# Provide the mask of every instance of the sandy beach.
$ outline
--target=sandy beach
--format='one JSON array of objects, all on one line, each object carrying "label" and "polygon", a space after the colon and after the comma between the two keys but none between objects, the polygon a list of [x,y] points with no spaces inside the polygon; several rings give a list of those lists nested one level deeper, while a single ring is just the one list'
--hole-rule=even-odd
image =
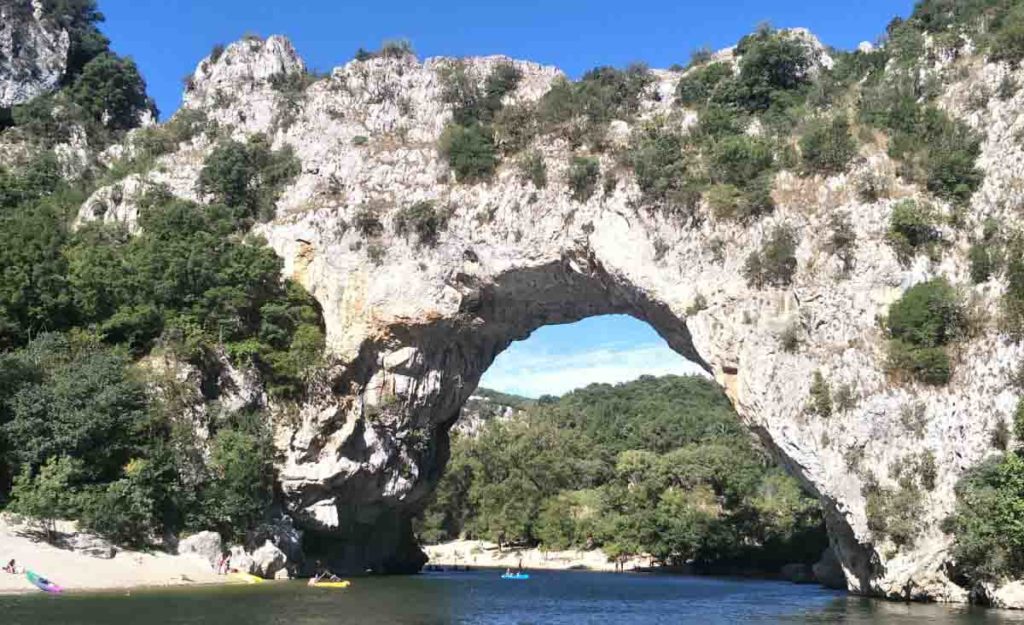
[{"label": "sandy beach", "polygon": [[[615,571],[617,566],[600,549],[590,550],[542,551],[538,549],[507,549],[499,551],[497,544],[485,541],[471,540],[460,540],[442,544],[425,546],[423,548],[429,559],[428,565],[510,568],[519,566],[520,562],[524,568],[531,569],[563,570],[574,569],[600,571]],[[632,558],[625,561],[621,569],[627,571],[649,565],[646,558]]]},{"label": "sandy beach", "polygon": [[[96,558],[66,550],[20,535],[17,529],[0,518],[0,562],[4,565],[14,557],[18,565],[46,577],[68,591],[104,590],[198,584],[218,584],[228,582],[227,578],[214,574],[210,565],[200,558],[192,555],[176,556],[158,552],[146,553],[119,550],[113,559]],[[9,574],[0,572],[0,593],[39,592],[22,574]]]}]

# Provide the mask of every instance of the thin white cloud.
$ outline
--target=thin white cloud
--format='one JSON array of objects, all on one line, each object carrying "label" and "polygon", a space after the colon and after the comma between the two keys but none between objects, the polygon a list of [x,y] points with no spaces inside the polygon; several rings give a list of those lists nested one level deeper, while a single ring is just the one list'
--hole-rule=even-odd
[{"label": "thin white cloud", "polygon": [[522,344],[515,345],[498,357],[481,381],[481,386],[501,391],[532,397],[544,395],[559,395],[595,383],[619,383],[634,380],[644,375],[662,376],[671,374],[680,375],[706,374],[700,367],[677,354],[663,344],[647,343],[629,345],[610,343],[568,353],[551,353]]}]

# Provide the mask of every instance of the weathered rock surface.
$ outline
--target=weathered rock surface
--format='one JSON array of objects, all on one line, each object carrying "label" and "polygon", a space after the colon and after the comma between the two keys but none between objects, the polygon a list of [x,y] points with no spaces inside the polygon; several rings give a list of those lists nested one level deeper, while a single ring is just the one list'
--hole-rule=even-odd
[{"label": "weathered rock surface", "polygon": [[267,541],[252,553],[253,567],[252,565],[251,573],[267,579],[274,579],[280,571],[285,570],[287,562],[287,555],[271,542]]},{"label": "weathered rock surface", "polygon": [[208,562],[212,567],[216,565],[224,551],[223,546],[222,539],[219,533],[210,531],[203,531],[184,538],[178,544],[177,549],[178,555],[194,555]]},{"label": "weathered rock surface", "polygon": [[841,564],[837,558],[833,549],[830,547],[824,550],[820,559],[813,565],[812,570],[813,575],[816,582],[828,588],[841,590],[846,589],[847,585],[846,578]]},{"label": "weathered rock surface", "polygon": [[[950,540],[939,524],[953,509],[955,483],[962,473],[992,452],[989,435],[999,421],[1008,419],[1018,398],[1006,381],[1023,352],[990,322],[961,347],[952,381],[944,388],[893,385],[884,372],[884,339],[876,320],[906,288],[936,275],[967,285],[966,234],[946,233],[952,244],[942,261],[920,260],[904,269],[886,241],[887,220],[896,201],[924,193],[899,181],[883,147],[867,144],[848,175],[804,178],[783,171],[775,183],[776,213],[751,226],[702,218],[693,224],[643,208],[637,183],[608,155],[601,155],[602,170],[619,178],[585,204],[571,200],[565,179],[571,151],[564,141],[545,136],[533,142],[547,162],[550,185],[536,190],[507,158],[490,184],[457,185],[435,145],[451,111],[442,101],[439,71],[452,60],[379,59],[349,63],[307,88],[299,100],[276,89],[270,77],[302,71],[303,65],[285,39],[233,43],[218,60],[203,60],[186,95],[186,107],[200,109],[236,138],[267,132],[277,146],[292,145],[304,170],[280,200],[275,220],[258,228],[285,262],[287,272],[305,286],[323,306],[333,366],[313,399],[277,426],[279,486],[289,513],[306,533],[306,552],[343,570],[414,571],[422,561],[408,519],[420,508],[448,457],[448,430],[496,354],[541,326],[610,313],[630,314],[651,324],[673,349],[705,367],[725,388],[743,420],[820,499],[846,583],[854,593],[963,602],[969,593],[947,577]],[[993,98],[980,110],[964,105],[973,89],[995,89],[1010,67],[981,63],[950,86],[942,101],[946,109],[987,133],[980,162],[987,178],[966,215],[969,232],[990,215],[1016,224],[1013,208],[1024,200],[1024,153],[1015,137],[1024,123],[1024,91],[1006,100]],[[935,454],[938,485],[925,495],[915,546],[899,548],[869,531],[863,489],[870,473],[884,485],[893,485],[888,466],[925,450]],[[798,271],[792,288],[755,290],[743,278],[743,264],[777,224],[787,224],[799,232]],[[203,135],[160,161],[134,188],[161,183],[180,197],[195,199],[195,182],[213,142]],[[452,209],[447,229],[432,248],[394,233],[395,212],[421,199]],[[813,372],[820,371],[831,384],[856,388],[856,406],[824,420],[805,411]],[[658,70],[641,118],[660,117],[684,130],[694,118],[672,102],[677,73]],[[838,211],[848,212],[857,238],[855,268],[848,276],[827,249],[828,218]],[[120,194],[102,190],[103,206],[87,201],[78,217],[135,223],[137,197],[125,183]],[[508,102],[537,101],[560,71],[515,60],[525,77]],[[868,173],[885,181],[888,196],[872,203],[859,200],[854,181]],[[374,209],[384,225],[383,234],[369,240],[352,226],[357,212]],[[965,288],[982,309],[994,307],[1003,283]],[[924,405],[924,427],[910,432],[899,414],[910,404]],[[503,57],[468,60],[471,72],[482,80]],[[793,353],[783,350],[778,336],[792,327],[803,345]],[[615,121],[612,135],[628,138],[630,125]]]},{"label": "weathered rock surface", "polygon": [[39,95],[53,91],[57,88],[66,70],[71,41],[68,33],[57,24],[45,17],[42,2],[38,0],[4,0],[0,5],[0,108],[7,108],[26,102]]}]

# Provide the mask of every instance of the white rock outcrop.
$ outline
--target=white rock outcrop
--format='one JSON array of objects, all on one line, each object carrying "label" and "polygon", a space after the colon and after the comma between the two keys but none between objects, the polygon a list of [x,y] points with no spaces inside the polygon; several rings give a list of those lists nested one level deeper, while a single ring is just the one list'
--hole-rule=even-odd
[{"label": "white rock outcrop", "polygon": [[[237,139],[259,132],[295,149],[304,171],[278,202],[276,219],[257,228],[285,262],[286,270],[315,296],[324,310],[332,366],[314,400],[277,424],[278,478],[289,513],[306,532],[307,549],[340,569],[411,570],[421,561],[407,521],[422,505],[447,458],[449,429],[486,368],[505,347],[542,326],[608,313],[630,314],[651,324],[672,348],[705,367],[726,390],[743,420],[823,503],[833,545],[851,591],[893,597],[965,602],[969,591],[950,581],[950,539],[939,527],[954,505],[954,486],[963,472],[992,453],[991,431],[1010,417],[1018,398],[1006,381],[1024,353],[990,321],[960,348],[952,382],[943,388],[893,384],[884,373],[885,342],[877,320],[907,287],[937,275],[968,285],[965,235],[949,234],[952,245],[943,260],[902,267],[885,238],[892,206],[902,198],[923,196],[922,190],[900,183],[883,148],[867,144],[849,174],[805,179],[784,171],[775,182],[776,212],[751,226],[705,218],[687,221],[642,208],[638,186],[611,156],[600,155],[605,182],[589,202],[575,202],[566,186],[570,149],[563,140],[542,136],[531,145],[545,157],[550,183],[541,190],[522,180],[512,158],[504,161],[489,184],[458,185],[435,147],[451,111],[441,100],[440,71],[450,59],[379,58],[347,64],[309,86],[298,100],[275,89],[271,77],[304,69],[289,43],[278,37],[232,43],[218,59],[200,62],[184,106],[201,110]],[[971,229],[988,215],[1018,221],[1012,211],[1024,201],[1024,154],[1015,138],[1023,125],[1024,92],[969,112],[962,104],[975,81],[996,84],[1009,69],[987,64],[948,89],[944,107],[988,133],[980,163],[987,176],[967,215]],[[912,547],[897,548],[868,529],[863,490],[871,475],[884,486],[894,484],[889,467],[928,450],[936,458],[936,487],[923,495],[919,536]],[[799,237],[796,282],[788,289],[753,290],[742,276],[746,259],[780,223],[794,227]],[[181,197],[195,199],[195,181],[213,142],[202,137],[161,159],[145,182],[162,184]],[[434,247],[394,234],[395,211],[423,199],[450,211],[449,224]],[[535,102],[561,72],[534,64],[495,57],[467,60],[470,73],[482,80],[497,62],[514,62],[525,77],[508,102]],[[817,370],[834,386],[854,389],[855,405],[827,419],[807,415],[809,387]],[[642,114],[685,129],[694,117],[667,98],[679,73],[659,72]],[[135,222],[135,182],[84,205],[78,218]],[[829,218],[847,212],[857,238],[854,268],[848,275],[827,248]],[[853,182],[868,175],[884,180],[889,194],[876,202],[861,201]],[[994,308],[1003,285],[994,282],[964,289],[981,310]],[[384,226],[382,235],[367,238],[353,226],[358,212],[374,210]],[[779,338],[785,331],[799,334],[800,349],[785,351]],[[920,428],[909,429],[902,416],[909,408],[922,416]]]},{"label": "white rock outcrop", "polygon": [[35,97],[56,90],[65,73],[71,44],[69,33],[44,15],[43,4],[40,0],[8,0],[0,3],[0,109],[24,103]]},{"label": "white rock outcrop", "polygon": [[177,546],[177,553],[180,555],[193,555],[215,567],[224,552],[222,539],[219,533],[211,531],[202,531],[182,539]]}]

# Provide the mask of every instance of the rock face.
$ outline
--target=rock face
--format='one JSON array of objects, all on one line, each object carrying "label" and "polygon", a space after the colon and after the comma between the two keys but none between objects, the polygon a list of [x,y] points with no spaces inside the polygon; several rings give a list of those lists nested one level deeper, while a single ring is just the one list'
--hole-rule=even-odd
[{"label": "rock face", "polygon": [[189,554],[194,555],[206,561],[212,566],[216,565],[224,551],[221,537],[219,533],[210,531],[203,531],[185,538],[179,542],[177,549],[178,555],[185,555]]},{"label": "rock face", "polygon": [[37,96],[55,90],[65,73],[71,43],[69,33],[44,16],[43,6],[41,0],[3,0],[0,4],[0,109],[23,103]]},{"label": "rock face", "polygon": [[[1008,419],[1018,398],[1006,382],[1023,351],[989,324],[961,347],[951,384],[941,388],[891,384],[884,371],[884,338],[876,320],[909,286],[937,275],[967,285],[966,234],[947,233],[952,243],[943,260],[902,267],[885,238],[893,204],[925,193],[900,181],[882,146],[866,145],[849,173],[828,178],[779,174],[773,192],[778,209],[750,226],[707,218],[693,223],[643,209],[636,181],[608,155],[600,156],[605,183],[588,202],[574,202],[566,184],[570,148],[563,140],[542,136],[531,145],[544,156],[550,182],[543,190],[523,181],[514,163],[506,158],[489,184],[458,185],[435,146],[451,111],[442,101],[440,72],[449,59],[379,58],[341,66],[297,96],[274,87],[304,68],[285,39],[233,43],[219,58],[201,62],[186,97],[186,108],[200,110],[236,139],[267,132],[276,146],[292,145],[304,171],[278,202],[276,220],[257,228],[324,309],[332,367],[312,400],[277,425],[279,487],[288,512],[305,534],[306,553],[341,570],[412,571],[423,562],[408,523],[436,482],[448,456],[448,433],[485,369],[504,348],[541,327],[603,314],[629,314],[652,325],[674,350],[700,364],[724,387],[743,420],[823,503],[832,543],[850,589],[861,594],[965,602],[969,594],[947,576],[950,540],[939,524],[953,509],[955,483],[962,473],[991,453],[990,433],[999,421]],[[1014,224],[1011,208],[1024,201],[1024,156],[1014,138],[1023,124],[1024,92],[974,108],[964,104],[976,89],[994,91],[1010,67],[979,63],[948,88],[942,106],[987,133],[980,162],[987,178],[967,213],[968,233],[990,215]],[[899,548],[869,530],[863,491],[869,471],[885,486],[894,484],[887,467],[926,450],[934,454],[938,476],[920,511],[921,531],[913,546]],[[796,281],[787,289],[753,289],[742,276],[745,260],[780,223],[799,233]],[[162,184],[180,197],[196,199],[195,181],[214,142],[204,134],[181,146],[130,187]],[[423,199],[451,210],[447,228],[432,247],[395,233],[395,212]],[[640,114],[685,129],[695,117],[673,103],[676,72],[657,71]],[[809,387],[817,370],[833,385],[855,389],[855,404],[827,419],[807,415]],[[827,250],[828,218],[839,210],[848,213],[857,238],[855,268],[849,275]],[[80,220],[103,219],[134,225],[137,194],[122,191],[83,205]],[[537,101],[560,71],[514,60],[524,78],[507,103]],[[887,197],[871,202],[860,200],[854,182],[867,174],[885,182]],[[983,308],[992,308],[1003,287],[996,281],[967,289]],[[360,211],[374,211],[384,228],[367,238],[354,225]],[[510,60],[494,57],[466,61],[469,71],[481,81],[496,64]],[[921,406],[922,427],[910,430],[901,415],[908,406]],[[801,346],[786,352],[779,340],[783,332],[797,332]],[[630,125],[614,121],[612,139],[629,137]]]},{"label": "rock face", "polygon": [[266,579],[274,579],[280,571],[285,569],[287,562],[287,558],[284,552],[268,540],[264,545],[254,551],[251,556],[253,563],[250,572]]}]

